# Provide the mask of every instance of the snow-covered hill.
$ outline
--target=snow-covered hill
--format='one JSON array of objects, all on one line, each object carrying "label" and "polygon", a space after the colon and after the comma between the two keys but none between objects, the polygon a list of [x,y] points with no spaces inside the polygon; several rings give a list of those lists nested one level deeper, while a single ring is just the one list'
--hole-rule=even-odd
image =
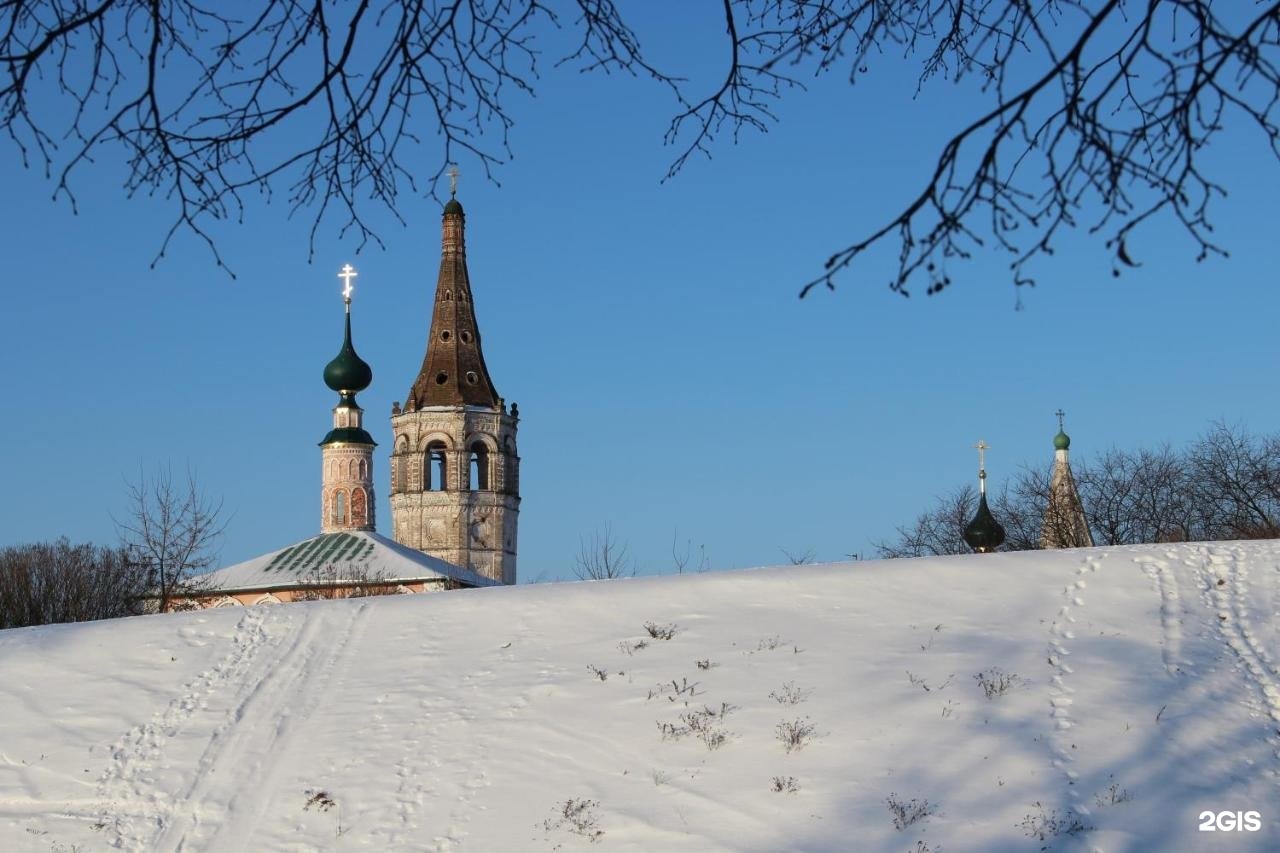
[{"label": "snow-covered hill", "polygon": [[[205,612],[0,632],[0,849],[7,851],[527,850],[762,851],[1280,850],[1280,542],[1144,547],[827,565],[595,583],[544,585]],[[1260,812],[1260,830],[1200,831],[1203,811]]]}]

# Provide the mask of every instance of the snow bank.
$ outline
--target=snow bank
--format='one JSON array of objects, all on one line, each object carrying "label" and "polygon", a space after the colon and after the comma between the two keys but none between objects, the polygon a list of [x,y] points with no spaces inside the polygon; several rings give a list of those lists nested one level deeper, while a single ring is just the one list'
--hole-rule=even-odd
[{"label": "snow bank", "polygon": [[[1280,848],[1280,544],[1271,542],[1143,547],[840,564],[220,610],[0,632],[0,848],[6,851],[135,850],[619,850],[642,851],[1272,850]],[[1259,830],[1199,831],[1203,811],[1259,811]]]}]

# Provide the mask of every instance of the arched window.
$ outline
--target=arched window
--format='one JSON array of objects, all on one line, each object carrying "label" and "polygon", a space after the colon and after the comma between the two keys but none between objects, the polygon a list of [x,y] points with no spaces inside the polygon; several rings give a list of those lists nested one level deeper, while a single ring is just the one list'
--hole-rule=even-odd
[{"label": "arched window", "polygon": [[490,489],[490,454],[488,448],[481,442],[474,442],[470,449],[470,489],[473,491]]},{"label": "arched window", "polygon": [[406,454],[409,440],[403,435],[399,435],[396,439],[394,452],[392,457],[391,476],[391,490],[394,495],[408,490],[408,458]]},{"label": "arched window", "polygon": [[352,493],[351,505],[352,519],[352,525],[358,527],[364,526],[367,522],[367,502],[365,490],[361,488],[355,488]]},{"label": "arched window", "polygon": [[358,472],[360,481],[368,480],[368,461],[362,458],[359,461]]},{"label": "arched window", "polygon": [[347,509],[346,496],[345,492],[339,490],[335,492],[333,507],[333,523],[337,525],[342,525],[346,524],[347,516]]},{"label": "arched window", "polygon": [[424,476],[424,491],[435,490],[442,491],[448,489],[446,445],[441,441],[433,441],[428,444],[426,458],[427,466]]}]

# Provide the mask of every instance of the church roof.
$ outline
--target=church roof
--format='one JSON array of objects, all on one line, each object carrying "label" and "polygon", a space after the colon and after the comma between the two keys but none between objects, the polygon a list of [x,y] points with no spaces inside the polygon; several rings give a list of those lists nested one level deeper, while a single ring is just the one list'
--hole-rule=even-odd
[{"label": "church roof", "polygon": [[443,210],[441,259],[426,353],[419,373],[408,395],[406,407],[475,405],[490,408],[499,408],[499,398],[485,365],[465,257],[465,216],[460,203],[452,199]]},{"label": "church roof", "polygon": [[371,580],[393,582],[452,580],[473,587],[498,585],[498,582],[448,562],[401,545],[372,531],[349,531],[323,534],[197,578],[201,591],[220,592],[261,590],[334,584],[347,580]]}]

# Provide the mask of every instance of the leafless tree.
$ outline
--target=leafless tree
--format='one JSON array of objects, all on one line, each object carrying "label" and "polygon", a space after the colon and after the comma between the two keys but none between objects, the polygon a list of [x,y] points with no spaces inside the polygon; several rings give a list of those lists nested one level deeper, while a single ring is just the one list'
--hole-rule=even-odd
[{"label": "leafless tree", "polygon": [[934,509],[921,514],[911,526],[897,528],[898,539],[881,541],[874,545],[881,558],[892,558],[966,554],[972,552],[962,537],[965,527],[972,519],[978,505],[977,490],[970,485],[966,485],[936,499]]},{"label": "leafless tree", "polygon": [[129,515],[116,523],[127,558],[145,573],[149,594],[157,598],[160,612],[167,612],[173,606],[175,595],[197,591],[199,587],[197,575],[211,567],[216,556],[214,549],[224,530],[221,501],[214,501],[201,494],[194,472],[188,470],[184,482],[175,482],[170,467],[160,467],[150,476],[140,470],[137,480],[128,484]]},{"label": "leafless tree", "polygon": [[704,89],[650,63],[615,0],[362,0],[348,4],[311,0],[264,0],[242,16],[219,4],[125,0],[45,0],[0,4],[0,122],[26,163],[43,167],[74,205],[71,176],[114,145],[127,159],[126,192],[170,197],[178,210],[159,253],[180,228],[199,234],[218,255],[207,229],[211,220],[241,217],[246,194],[284,191],[291,209],[314,209],[316,226],[331,212],[364,241],[374,238],[361,204],[370,200],[395,212],[400,193],[432,186],[447,164],[465,156],[489,172],[509,156],[510,93],[531,93],[539,81],[541,45],[565,40],[556,65],[645,76],[672,92],[674,114],[665,137],[674,152],[669,178],[695,155],[711,155],[718,138],[769,127],[779,99],[809,78],[840,70],[853,82],[888,55],[914,65],[921,86],[934,80],[974,84],[986,101],[981,109],[943,144],[934,165],[902,210],[886,212],[882,226],[838,249],[801,293],[833,282],[874,246],[886,243],[897,248],[890,287],[906,295],[909,283],[923,278],[932,294],[951,283],[950,263],[988,245],[1008,255],[1014,283],[1032,283],[1031,261],[1051,253],[1061,230],[1081,224],[1106,236],[1115,271],[1138,264],[1127,251],[1130,232],[1160,213],[1179,222],[1202,258],[1225,251],[1212,237],[1208,205],[1224,193],[1207,168],[1203,152],[1229,121],[1256,129],[1279,154],[1280,1],[1214,3],[1210,0],[899,0],[721,0],[723,41],[698,46],[698,54],[722,56],[722,74]]},{"label": "leafless tree", "polygon": [[17,545],[0,549],[0,629],[120,617],[133,614],[146,587],[145,574],[127,560],[123,550],[88,544],[72,544],[64,537],[55,542]]},{"label": "leafless tree", "polygon": [[[674,530],[671,549],[674,568],[677,574],[684,574],[694,556],[693,539],[686,539],[682,546],[679,540],[678,530]],[[692,570],[701,573],[708,571],[710,567],[710,561],[704,544],[698,544],[697,549],[697,559]]]},{"label": "leafless tree", "polygon": [[1211,538],[1280,538],[1280,436],[1258,438],[1241,427],[1233,428],[1219,421],[1192,447],[1190,465],[1195,497]]},{"label": "leafless tree", "polygon": [[636,564],[629,554],[629,548],[627,542],[619,542],[614,536],[611,525],[607,524],[592,533],[589,540],[580,538],[580,547],[576,556],[573,570],[576,577],[581,580],[597,580],[610,579],[635,575],[637,570]]},{"label": "leafless tree", "polygon": [[793,566],[811,564],[815,558],[815,552],[811,549],[793,552],[785,548],[779,547],[780,552],[785,556],[789,564]]}]

